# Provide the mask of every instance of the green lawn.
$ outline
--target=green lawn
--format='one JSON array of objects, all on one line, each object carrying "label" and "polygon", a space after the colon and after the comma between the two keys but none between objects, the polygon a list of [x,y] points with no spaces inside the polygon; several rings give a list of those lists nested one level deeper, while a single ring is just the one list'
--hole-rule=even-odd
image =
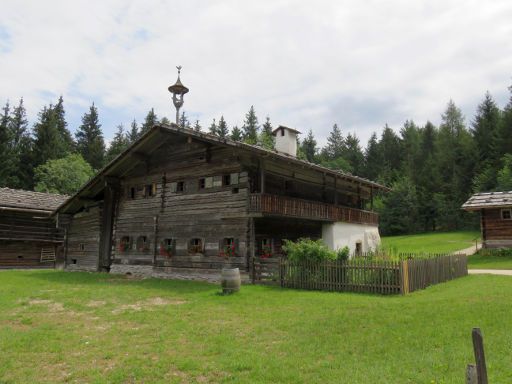
[{"label": "green lawn", "polygon": [[480,242],[480,232],[476,231],[458,231],[456,232],[437,232],[413,235],[395,236],[382,237],[382,245],[385,250],[390,249],[395,252],[402,252],[406,253],[411,252],[441,253],[458,251],[475,245],[475,238]]},{"label": "green lawn", "polygon": [[483,330],[490,383],[512,382],[512,373],[510,320],[512,316],[512,278],[504,276],[469,276],[405,296],[386,297],[360,294],[312,292],[257,286],[243,286],[241,292],[232,296],[218,296],[219,287],[205,283],[149,279],[133,280],[106,274],[73,273],[58,271],[0,271],[0,383],[190,383],[431,383],[464,383],[465,365],[473,361],[471,337],[471,327],[479,326]]}]

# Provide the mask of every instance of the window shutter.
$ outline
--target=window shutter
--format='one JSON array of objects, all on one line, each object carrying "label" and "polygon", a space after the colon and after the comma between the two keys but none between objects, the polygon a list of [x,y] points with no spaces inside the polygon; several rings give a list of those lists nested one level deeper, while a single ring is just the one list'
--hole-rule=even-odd
[{"label": "window shutter", "polygon": [[177,191],[177,182],[172,182],[169,184],[170,192],[172,193],[176,193]]},{"label": "window shutter", "polygon": [[235,249],[235,255],[237,256],[241,256],[240,252],[239,251],[239,239],[237,238],[234,239]]},{"label": "window shutter", "polygon": [[232,173],[230,176],[231,185],[234,185],[239,184],[239,174],[237,173]]},{"label": "window shutter", "polygon": [[156,183],[152,183],[152,195],[155,196],[156,196],[157,185]]}]

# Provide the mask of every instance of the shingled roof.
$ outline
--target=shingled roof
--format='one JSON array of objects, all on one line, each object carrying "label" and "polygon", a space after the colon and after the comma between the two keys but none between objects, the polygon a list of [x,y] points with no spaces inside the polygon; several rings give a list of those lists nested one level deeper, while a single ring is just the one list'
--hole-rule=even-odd
[{"label": "shingled roof", "polygon": [[462,208],[469,211],[473,210],[477,210],[485,208],[491,208],[512,207],[512,191],[504,191],[502,192],[491,192],[474,194],[471,198],[462,205]]},{"label": "shingled roof", "polygon": [[0,188],[0,210],[18,209],[22,209],[40,211],[46,211],[50,213],[60,206],[70,196],[55,194],[38,192],[5,188]]}]

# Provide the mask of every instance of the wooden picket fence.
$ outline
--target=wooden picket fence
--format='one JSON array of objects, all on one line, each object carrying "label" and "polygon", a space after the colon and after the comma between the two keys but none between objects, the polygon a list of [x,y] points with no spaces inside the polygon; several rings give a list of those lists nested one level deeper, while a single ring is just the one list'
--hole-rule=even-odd
[{"label": "wooden picket fence", "polygon": [[277,285],[288,288],[348,292],[360,292],[384,294],[406,294],[436,284],[467,275],[467,255],[434,255],[430,257],[422,254],[421,259],[416,259],[409,254],[399,261],[377,260],[364,257],[351,259],[347,261],[303,262],[298,263],[283,259],[265,259],[253,258],[252,263],[252,282],[256,284],[264,284]]}]

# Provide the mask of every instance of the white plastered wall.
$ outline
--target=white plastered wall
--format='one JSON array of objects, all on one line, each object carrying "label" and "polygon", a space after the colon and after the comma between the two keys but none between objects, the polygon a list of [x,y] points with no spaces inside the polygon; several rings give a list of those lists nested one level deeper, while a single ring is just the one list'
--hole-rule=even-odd
[{"label": "white plastered wall", "polygon": [[377,226],[369,225],[340,222],[334,222],[336,223],[322,224],[322,238],[324,242],[330,249],[335,250],[348,246],[350,250],[351,256],[356,250],[356,243],[361,242],[362,252],[368,252],[376,249],[380,244],[380,237]]}]

